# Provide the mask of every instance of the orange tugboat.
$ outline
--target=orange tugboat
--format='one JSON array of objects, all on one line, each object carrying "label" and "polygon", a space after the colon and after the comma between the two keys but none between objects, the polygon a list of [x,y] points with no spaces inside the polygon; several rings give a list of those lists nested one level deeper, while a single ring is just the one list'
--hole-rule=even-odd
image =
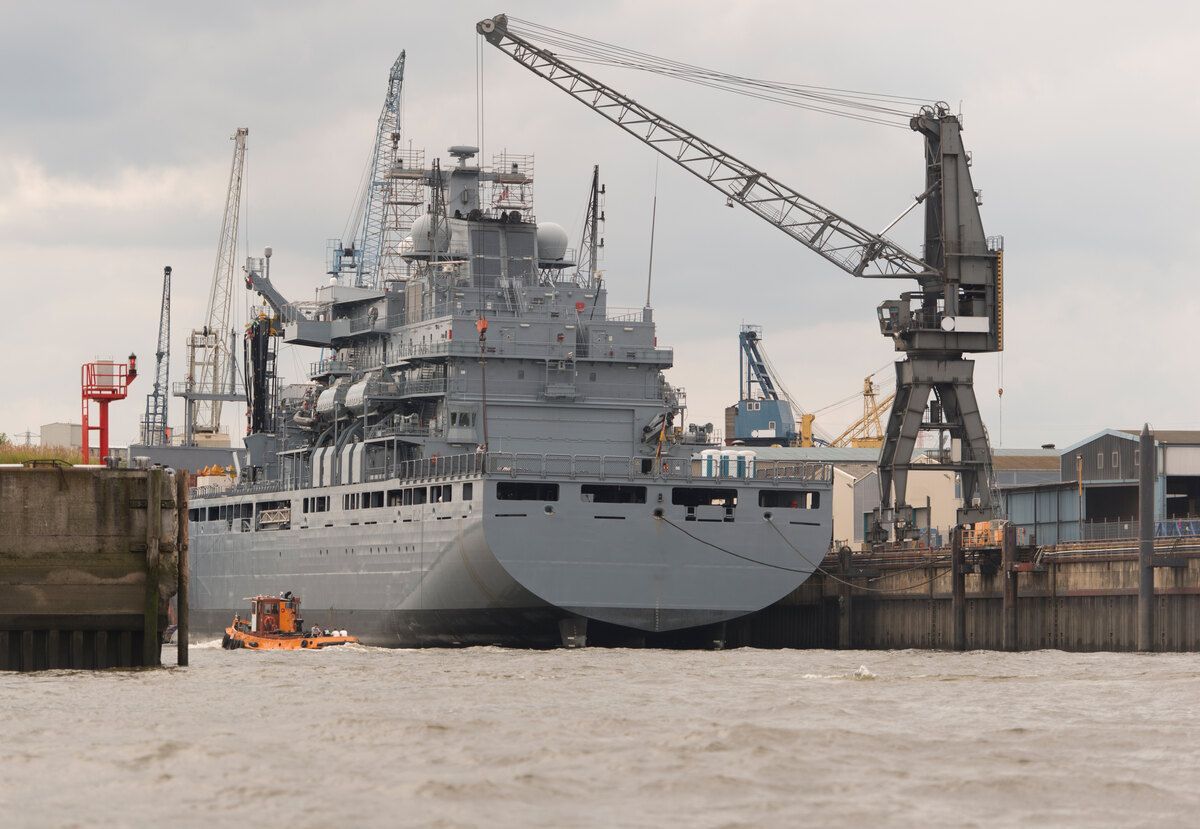
[{"label": "orange tugboat", "polygon": [[261,595],[247,599],[251,604],[250,619],[244,619],[235,613],[231,626],[227,628],[221,646],[227,649],[247,648],[259,650],[287,650],[316,649],[358,642],[357,637],[347,635],[345,630],[337,631],[323,630],[317,625],[307,632],[303,628],[303,620],[299,617],[301,599],[289,591],[277,597]]}]

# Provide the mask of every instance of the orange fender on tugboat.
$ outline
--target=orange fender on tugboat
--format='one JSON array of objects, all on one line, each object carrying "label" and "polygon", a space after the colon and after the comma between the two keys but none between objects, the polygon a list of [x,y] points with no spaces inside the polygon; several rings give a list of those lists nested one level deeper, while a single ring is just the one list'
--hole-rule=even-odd
[{"label": "orange fender on tugboat", "polygon": [[235,615],[222,640],[222,647],[228,649],[248,648],[254,650],[312,650],[358,642],[358,637],[347,635],[346,631],[335,631],[323,630],[316,626],[306,633],[303,628],[303,620],[299,617],[300,599],[289,591],[277,597],[261,595],[246,599],[251,603],[250,619],[242,619],[239,615]]}]

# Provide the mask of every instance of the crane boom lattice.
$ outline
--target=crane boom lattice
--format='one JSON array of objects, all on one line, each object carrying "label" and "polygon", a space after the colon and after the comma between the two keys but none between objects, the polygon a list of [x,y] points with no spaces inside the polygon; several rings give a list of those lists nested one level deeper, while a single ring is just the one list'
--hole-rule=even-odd
[{"label": "crane boom lattice", "polygon": [[331,241],[329,273],[356,287],[379,288],[388,282],[407,278],[407,265],[403,259],[403,246],[415,220],[423,211],[424,151],[402,148],[402,102],[406,54],[403,50],[390,69],[385,97],[377,122],[364,190],[352,223],[352,239],[348,244],[342,240]]},{"label": "crane boom lattice", "polygon": [[205,326],[191,331],[188,341],[188,375],[177,394],[185,399],[185,442],[190,445],[199,440],[223,443],[228,437],[222,437],[221,418],[223,401],[244,401],[244,394],[239,387],[235,354],[236,334],[231,327],[234,280],[248,128],[238,128],[232,137],[234,149],[208,305]]},{"label": "crane boom lattice", "polygon": [[156,354],[155,380],[151,391],[147,397],[145,414],[143,418],[141,430],[141,443],[148,446],[168,445],[170,437],[168,419],[168,396],[170,349],[171,266],[165,266],[163,272],[162,292]]},{"label": "crane boom lattice", "polygon": [[930,271],[924,261],[887,239],[857,225],[743,161],[540,48],[512,31],[504,20],[496,19],[481,21],[479,31],[494,46],[702,180],[849,273],[857,276],[913,277]]}]

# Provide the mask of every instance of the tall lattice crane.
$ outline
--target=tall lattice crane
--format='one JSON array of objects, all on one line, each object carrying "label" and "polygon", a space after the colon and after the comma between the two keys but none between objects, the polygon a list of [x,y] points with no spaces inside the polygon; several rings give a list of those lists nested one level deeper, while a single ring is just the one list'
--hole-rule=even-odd
[{"label": "tall lattice crane", "polygon": [[162,293],[156,353],[155,377],[153,387],[146,400],[146,409],[141,426],[141,443],[148,446],[167,445],[170,437],[168,421],[168,396],[170,349],[170,340],[171,266],[165,266],[163,270]]},{"label": "tall lattice crane", "polygon": [[[960,523],[994,516],[990,447],[972,386],[973,364],[962,355],[1002,350],[1002,242],[985,236],[970,173],[970,158],[961,141],[961,120],[943,103],[922,106],[908,125],[924,139],[925,190],[908,209],[924,203],[924,258],[916,256],[883,235],[864,228],[590,76],[534,40],[579,52],[590,63],[614,64],[690,78],[705,86],[728,84],[730,78],[755,84],[758,95],[772,93],[766,84],[677,63],[661,71],[663,62],[650,56],[544,27],[513,28],[505,14],[480,21],[475,28],[490,44],[722,193],[729,204],[740,204],[854,277],[913,278],[918,287],[878,306],[880,330],[906,358],[896,362],[896,394],[879,460],[881,503],[876,525],[903,533],[912,527],[906,497],[907,478],[918,434],[923,429],[937,430],[942,447],[950,439],[941,467],[961,475],[964,508],[959,513]],[[938,422],[926,422],[924,416],[931,393],[938,399]],[[820,106],[828,106],[834,95],[823,94]],[[863,100],[841,99],[861,108]]]},{"label": "tall lattice crane", "polygon": [[384,100],[378,120],[367,176],[361,198],[351,222],[352,233],[349,240],[336,240],[330,243],[329,273],[357,287],[377,288],[406,277],[407,271],[402,246],[423,206],[423,152],[401,148],[401,109],[406,55],[402,50],[391,68]]},{"label": "tall lattice crane", "polygon": [[223,443],[227,438],[221,431],[222,401],[244,401],[244,395],[238,387],[234,349],[236,334],[231,327],[231,315],[234,292],[234,276],[248,128],[238,128],[232,137],[234,149],[222,222],[204,326],[191,332],[188,341],[188,376],[179,395],[185,398],[186,406],[185,434],[187,443]]}]

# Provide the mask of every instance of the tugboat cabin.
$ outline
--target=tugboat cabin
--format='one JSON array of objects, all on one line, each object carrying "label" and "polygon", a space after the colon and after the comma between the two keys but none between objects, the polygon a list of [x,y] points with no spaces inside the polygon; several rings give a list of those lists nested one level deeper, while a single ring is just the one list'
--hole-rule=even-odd
[{"label": "tugboat cabin", "polygon": [[271,596],[261,595],[245,599],[251,603],[250,632],[257,633],[281,633],[288,634],[301,632],[303,621],[299,616],[300,600],[289,591],[279,596]]}]

